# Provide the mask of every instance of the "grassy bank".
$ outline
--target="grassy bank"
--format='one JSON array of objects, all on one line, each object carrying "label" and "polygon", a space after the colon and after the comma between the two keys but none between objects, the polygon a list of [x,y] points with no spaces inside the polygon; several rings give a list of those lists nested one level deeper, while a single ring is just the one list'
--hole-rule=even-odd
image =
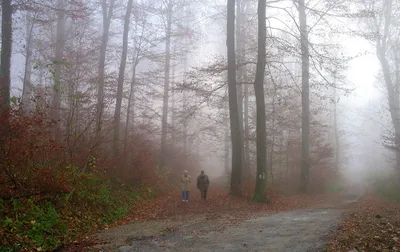
[{"label": "grassy bank", "polygon": [[50,250],[64,244],[73,242],[80,235],[100,228],[119,219],[128,214],[135,203],[143,201],[153,196],[153,190],[143,185],[129,186],[117,179],[105,178],[95,174],[81,173],[70,167],[70,175],[69,179],[71,187],[70,192],[41,194],[32,196],[6,199],[0,199],[0,234],[1,240],[0,251],[23,251],[30,250],[43,251]]}]

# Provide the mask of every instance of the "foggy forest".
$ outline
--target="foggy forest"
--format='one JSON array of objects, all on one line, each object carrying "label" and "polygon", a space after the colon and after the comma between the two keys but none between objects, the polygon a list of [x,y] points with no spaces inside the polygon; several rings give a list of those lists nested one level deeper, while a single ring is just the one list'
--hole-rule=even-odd
[{"label": "foggy forest", "polygon": [[400,246],[400,1],[394,0],[52,0],[1,0],[0,100],[0,251],[311,251],[398,251]]}]

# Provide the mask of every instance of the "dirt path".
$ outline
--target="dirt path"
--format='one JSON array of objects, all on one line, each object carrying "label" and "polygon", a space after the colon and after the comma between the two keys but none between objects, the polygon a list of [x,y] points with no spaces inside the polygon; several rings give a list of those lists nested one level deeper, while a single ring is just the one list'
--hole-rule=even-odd
[{"label": "dirt path", "polygon": [[359,200],[354,197],[342,197],[316,204],[306,209],[283,212],[275,214],[261,211],[252,212],[250,216],[244,217],[236,216],[235,212],[229,212],[216,214],[211,212],[203,214],[177,215],[161,220],[140,221],[106,230],[96,235],[96,238],[103,242],[91,247],[90,251],[119,251],[123,252],[146,251],[251,251],[325,251],[329,232],[334,229],[342,214],[350,204]]}]

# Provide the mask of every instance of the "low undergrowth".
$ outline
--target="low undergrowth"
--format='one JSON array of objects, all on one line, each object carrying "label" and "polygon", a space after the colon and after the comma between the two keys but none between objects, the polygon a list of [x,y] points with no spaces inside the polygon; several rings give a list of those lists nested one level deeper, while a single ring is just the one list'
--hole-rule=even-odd
[{"label": "low undergrowth", "polygon": [[1,240],[0,251],[21,251],[32,250],[43,251],[53,249],[63,244],[74,242],[81,234],[100,229],[105,225],[116,221],[128,214],[135,204],[143,201],[153,196],[152,190],[142,185],[134,187],[125,184],[119,180],[101,177],[95,174],[79,174],[76,170],[71,173],[72,188],[70,192],[62,194],[52,194],[0,200],[0,234]]},{"label": "low undergrowth", "polygon": [[374,190],[380,197],[389,202],[399,204],[400,202],[400,196],[399,194],[400,186],[397,181],[396,181],[392,179],[388,179],[384,180],[381,180],[374,184]]},{"label": "low undergrowth", "polygon": [[134,138],[142,144],[129,143],[134,151],[126,156],[131,158],[119,162],[111,158],[106,147],[98,147],[94,152],[90,134],[84,139],[81,134],[76,136],[74,148],[62,141],[56,142],[52,137],[53,122],[47,119],[46,114],[37,113],[30,116],[25,116],[17,110],[12,112],[9,118],[9,135],[0,139],[0,251],[46,251],[51,250],[63,244],[74,242],[83,234],[100,229],[106,224],[115,222],[131,212],[137,203],[153,197],[160,182],[164,180],[154,172],[153,150],[150,144],[143,144],[144,139]]}]

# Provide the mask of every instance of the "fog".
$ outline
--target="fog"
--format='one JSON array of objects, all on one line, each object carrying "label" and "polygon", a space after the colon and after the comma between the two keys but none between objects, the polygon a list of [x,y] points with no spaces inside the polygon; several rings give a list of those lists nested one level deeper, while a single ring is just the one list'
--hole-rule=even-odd
[{"label": "fog", "polygon": [[[176,168],[178,173],[185,168],[203,169],[212,177],[226,176],[231,170],[231,139],[226,138],[227,131],[231,135],[229,123],[226,72],[220,69],[226,67],[226,1],[170,1],[172,9],[168,10],[167,1],[134,1],[128,36],[128,60],[123,74],[122,93],[117,93],[117,80],[121,70],[121,60],[124,19],[128,1],[115,1],[106,53],[105,74],[107,104],[104,108],[104,119],[109,125],[116,106],[115,97],[121,96],[122,106],[119,123],[123,129],[126,118],[130,92],[136,94],[132,108],[133,125],[127,125],[128,132],[145,136],[161,154],[163,164],[173,169],[182,158],[192,160]],[[376,41],[366,39],[361,34],[370,28],[368,18],[348,15],[364,10],[366,6],[355,1],[347,5],[343,2],[309,1],[307,15],[311,67],[310,71],[311,147],[311,173],[332,170],[336,156],[340,155],[338,167],[343,178],[351,183],[367,182],[375,173],[388,172],[397,165],[394,151],[383,146],[385,136],[392,137],[393,123],[389,112],[388,97],[381,65],[377,56]],[[55,12],[57,1],[39,1],[33,1],[28,11],[23,8],[14,14],[11,71],[11,97],[21,97],[23,89],[27,88],[24,78],[26,72],[27,24],[27,16],[37,13],[43,18],[34,20],[32,48],[32,87],[47,86],[46,102],[50,102],[54,75],[47,68],[36,67],[39,62],[51,64],[56,49],[57,19],[62,11],[66,11],[64,36],[65,44],[63,57],[71,66],[61,66],[61,83],[65,87],[61,94],[62,120],[70,108],[67,90],[71,84],[90,100],[81,106],[83,119],[95,115],[98,62],[103,31],[102,8],[98,1],[82,1],[78,4],[65,0],[66,9]],[[279,183],[298,178],[301,164],[301,87],[302,77],[297,8],[290,1],[271,1],[266,8],[267,28],[265,89],[266,117],[268,182]],[[235,29],[245,35],[237,40],[236,58],[241,62],[236,70],[241,114],[242,145],[246,154],[243,170],[256,175],[256,110],[253,86],[257,59],[257,1],[239,1],[243,8],[236,16],[243,22]],[[333,103],[336,103],[338,132],[334,132]],[[167,37],[168,15],[171,15],[173,36]],[[78,126],[73,114],[71,120],[81,129],[95,126],[84,121]],[[141,59],[133,71],[134,54],[140,51]],[[82,48],[79,36],[92,39]],[[137,83],[134,91],[129,91],[132,78],[136,78]],[[136,49],[137,43],[142,39],[146,50]],[[378,14],[381,5],[367,5]],[[121,144],[131,136],[120,133],[120,140]],[[393,46],[386,53],[389,61],[397,62],[391,58]],[[105,140],[114,129],[105,127]],[[335,137],[340,140],[340,151],[335,148]],[[169,83],[169,95],[165,96],[166,78]],[[69,129],[68,122],[61,122],[61,129]],[[69,79],[71,71],[76,73],[77,80]],[[39,75],[44,71],[46,79],[39,81]],[[170,70],[165,78],[166,60]],[[332,97],[333,88],[337,90],[335,101]],[[173,147],[178,156],[170,157]],[[170,43],[167,57],[166,40]],[[329,154],[327,158],[322,151],[323,147]],[[112,1],[104,1],[108,9]],[[375,18],[386,19],[381,13]],[[170,107],[163,111],[167,101]],[[35,90],[29,99],[37,95]],[[397,39],[391,36],[391,43]],[[229,153],[225,147],[228,141]]]}]

